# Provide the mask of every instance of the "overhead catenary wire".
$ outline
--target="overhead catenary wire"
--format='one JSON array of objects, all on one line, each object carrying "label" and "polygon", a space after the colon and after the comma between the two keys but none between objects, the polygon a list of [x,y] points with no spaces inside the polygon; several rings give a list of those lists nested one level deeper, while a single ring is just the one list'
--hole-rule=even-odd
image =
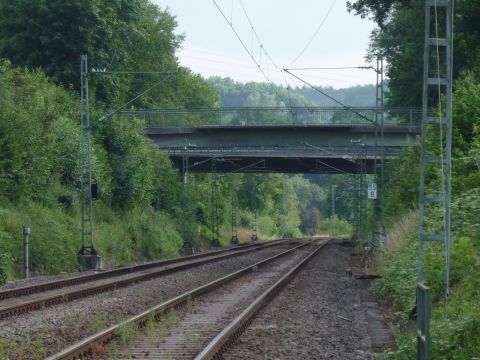
[{"label": "overhead catenary wire", "polygon": [[287,104],[285,100],[280,94],[273,83],[262,68],[258,61],[255,58],[255,57],[248,48],[236,30],[231,21],[228,21],[228,19],[225,14],[219,6],[216,0],[212,0],[213,3],[232,30],[239,41],[245,50],[252,60],[257,66],[259,70],[267,81],[272,89],[280,100],[285,104]]},{"label": "overhead catenary wire", "polygon": [[317,87],[311,84],[305,80],[294,74],[287,69],[284,69],[284,71],[300,81],[310,87],[341,106],[347,110],[350,111],[355,114],[373,124],[375,124],[375,121],[369,118],[357,111],[353,110],[351,106],[345,104],[340,101],[329,95],[325,92],[321,90]]},{"label": "overhead catenary wire", "polygon": [[237,173],[241,171],[256,167],[256,166],[261,164],[263,163],[265,167],[265,160],[260,160],[258,161],[253,163],[236,169],[224,174],[225,175],[221,175],[221,177],[236,173]]},{"label": "overhead catenary wire", "polygon": [[304,47],[296,57],[289,63],[288,67],[289,67],[297,61],[305,52],[307,50],[318,34],[323,27],[330,15],[335,5],[337,0],[333,0],[333,1],[329,9],[319,25],[310,39]]},{"label": "overhead catenary wire", "polygon": [[371,66],[347,66],[343,67],[312,67],[292,68],[286,68],[286,70],[297,71],[321,70],[347,70],[351,69],[370,70],[376,70]]},{"label": "overhead catenary wire", "polygon": [[252,33],[255,37],[259,43],[261,48],[267,57],[274,66],[274,67],[280,71],[281,71],[281,69],[272,58],[269,54],[259,36],[252,22],[250,17],[247,12],[242,0],[239,0],[242,9],[252,30]]},{"label": "overhead catenary wire", "polygon": [[175,72],[174,72],[163,78],[130,100],[118,108],[106,114],[99,119],[99,122],[103,122],[109,118],[122,110],[144,95],[171,78],[177,73]]},{"label": "overhead catenary wire", "polygon": [[[294,71],[310,71],[333,70],[371,70],[376,71],[375,67],[368,65],[363,65],[361,66],[352,66],[330,67],[308,67],[288,68],[285,70]],[[348,77],[343,76],[342,79],[326,77],[312,76],[313,77],[324,80],[340,81],[343,82],[349,80],[349,83],[352,83],[356,85],[363,85],[363,82],[355,82],[359,79],[351,76],[346,76]]]},{"label": "overhead catenary wire", "polygon": [[162,74],[165,75],[173,74],[175,72],[169,71],[111,71],[99,69],[93,69],[88,73],[96,75],[127,75],[129,74],[138,75]]}]

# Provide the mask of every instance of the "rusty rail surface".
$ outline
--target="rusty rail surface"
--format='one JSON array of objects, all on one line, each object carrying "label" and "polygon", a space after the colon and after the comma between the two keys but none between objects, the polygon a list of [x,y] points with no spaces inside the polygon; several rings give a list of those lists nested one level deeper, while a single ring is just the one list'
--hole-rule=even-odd
[{"label": "rusty rail surface", "polygon": [[0,319],[16,316],[33,311],[59,304],[68,302],[100,293],[124,287],[136,282],[148,280],[157,277],[167,275],[171,273],[205,264],[214,262],[238,256],[270,247],[279,245],[287,242],[291,240],[281,240],[245,249],[240,249],[231,253],[223,254],[208,254],[215,257],[203,259],[207,256],[202,256],[200,259],[196,258],[165,269],[161,269],[156,271],[137,275],[132,277],[94,286],[84,289],[66,291],[55,295],[49,296],[39,299],[32,300],[0,308]]},{"label": "rusty rail surface", "polygon": [[219,250],[209,251],[191,255],[178,257],[145,263],[137,265],[124,267],[92,274],[78,276],[70,278],[50,281],[44,283],[3,290],[0,291],[0,300],[4,300],[10,298],[19,297],[47,291],[81,284],[89,282],[139,271],[172,264],[176,263],[210,256],[236,250],[241,250],[252,247],[257,247],[266,244],[273,244],[287,240],[285,239],[274,240],[274,241],[237,246]]},{"label": "rusty rail surface", "polygon": [[148,321],[153,318],[158,321],[171,309],[176,309],[181,307],[189,301],[220,287],[239,278],[244,275],[291,253],[296,250],[306,246],[311,245],[314,241],[309,241],[299,245],[239,270],[216,280],[210,282],[171,299],[139,314],[119,324],[113,326],[87,338],[47,358],[46,360],[59,360],[76,359],[95,358],[95,349],[103,349],[105,345],[117,337],[119,332],[122,327],[133,323],[139,328],[145,327]]}]

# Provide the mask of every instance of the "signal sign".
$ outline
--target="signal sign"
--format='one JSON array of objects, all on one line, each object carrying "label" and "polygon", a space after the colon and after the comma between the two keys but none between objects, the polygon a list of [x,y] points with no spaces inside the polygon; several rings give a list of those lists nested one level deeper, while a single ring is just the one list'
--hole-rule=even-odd
[{"label": "signal sign", "polygon": [[375,183],[369,183],[368,186],[368,192],[367,190],[368,199],[377,199],[377,184]]}]

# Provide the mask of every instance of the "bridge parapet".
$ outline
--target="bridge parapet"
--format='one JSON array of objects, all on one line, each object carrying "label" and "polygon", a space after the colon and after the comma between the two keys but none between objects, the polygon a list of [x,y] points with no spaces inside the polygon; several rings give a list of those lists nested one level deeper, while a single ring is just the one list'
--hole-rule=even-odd
[{"label": "bridge parapet", "polygon": [[[120,112],[119,116],[130,118],[138,118],[144,120],[146,128],[169,128],[202,127],[241,127],[264,126],[310,126],[333,125],[362,125],[373,126],[377,118],[376,107],[354,107],[350,108],[330,107],[298,107],[278,108],[256,107],[243,107],[241,108],[228,108],[181,110],[145,110]],[[421,108],[394,108],[384,111],[384,124],[391,126],[418,126],[421,121]]]}]

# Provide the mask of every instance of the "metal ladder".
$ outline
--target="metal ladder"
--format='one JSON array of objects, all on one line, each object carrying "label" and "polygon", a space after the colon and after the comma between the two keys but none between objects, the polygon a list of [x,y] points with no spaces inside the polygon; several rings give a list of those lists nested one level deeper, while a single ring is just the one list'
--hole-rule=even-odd
[{"label": "metal ladder", "polygon": [[[419,231],[418,282],[425,282],[424,263],[424,256],[425,244],[431,242],[438,242],[444,244],[446,296],[448,299],[450,270],[450,244],[451,236],[450,232],[451,176],[452,117],[452,0],[427,0],[426,5],[424,63],[421,153],[420,180]],[[434,212],[439,206],[442,211],[441,229],[433,233],[427,223],[435,216]],[[442,174],[441,184],[435,187],[433,182],[427,182],[426,175],[430,170]],[[436,13],[444,22],[441,29],[444,33],[443,37],[440,37],[438,26],[434,25],[432,30],[431,19]],[[430,71],[432,59],[437,67],[434,75]],[[439,98],[439,93],[445,97],[446,104],[444,108]],[[435,140],[432,145],[432,136],[438,135]],[[432,53],[432,47],[438,50],[439,58],[436,51]]]}]

